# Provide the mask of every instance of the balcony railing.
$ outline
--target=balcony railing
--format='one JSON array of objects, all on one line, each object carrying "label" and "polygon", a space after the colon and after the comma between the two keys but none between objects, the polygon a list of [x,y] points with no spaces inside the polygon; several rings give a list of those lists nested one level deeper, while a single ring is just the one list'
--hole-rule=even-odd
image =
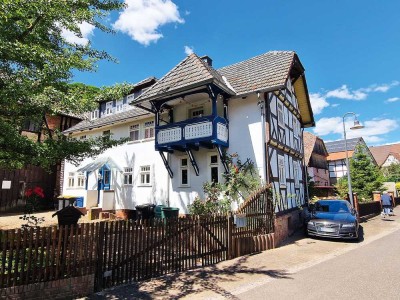
[{"label": "balcony railing", "polygon": [[156,150],[159,150],[177,147],[187,147],[190,145],[200,145],[203,143],[219,145],[226,147],[228,147],[228,124],[227,120],[221,117],[208,116],[204,117],[189,119],[184,121],[160,126],[156,126],[156,139],[155,144]]}]

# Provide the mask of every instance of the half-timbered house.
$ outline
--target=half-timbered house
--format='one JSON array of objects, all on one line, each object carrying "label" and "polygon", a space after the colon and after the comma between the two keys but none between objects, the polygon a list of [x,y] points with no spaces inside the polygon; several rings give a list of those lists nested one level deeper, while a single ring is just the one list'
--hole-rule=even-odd
[{"label": "half-timbered house", "polygon": [[[66,132],[77,137],[112,133],[115,137],[128,136],[134,130],[138,130],[138,140],[110,149],[99,158],[87,160],[76,168],[67,162],[64,193],[69,194],[93,195],[96,201],[85,201],[91,205],[101,205],[106,193],[97,190],[108,188],[113,193],[113,209],[133,208],[137,205],[145,203],[164,204],[180,208],[180,213],[188,213],[188,207],[197,196],[204,198],[202,187],[204,182],[218,182],[223,179],[222,174],[228,170],[222,153],[237,153],[243,158],[250,158],[257,168],[260,179],[263,183],[271,183],[278,210],[283,212],[294,209],[306,202],[303,167],[303,128],[315,126],[303,67],[296,53],[291,51],[272,51],[232,65],[218,69],[213,68],[211,59],[207,56],[200,57],[195,54],[189,55],[158,81],[142,91],[131,103],[135,108],[122,113],[100,116],[98,120],[79,124]],[[102,181],[106,177],[100,171],[105,165],[110,171],[110,185],[106,187]],[[76,176],[83,178],[79,191],[76,187]],[[114,103],[108,107],[114,109]]]}]

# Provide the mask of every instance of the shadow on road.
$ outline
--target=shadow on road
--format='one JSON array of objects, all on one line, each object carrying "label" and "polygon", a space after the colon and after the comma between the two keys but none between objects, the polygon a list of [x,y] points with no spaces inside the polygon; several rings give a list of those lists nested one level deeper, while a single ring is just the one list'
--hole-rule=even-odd
[{"label": "shadow on road", "polygon": [[260,266],[256,268],[249,267],[245,265],[249,257],[245,256],[238,259],[234,264],[227,267],[221,268],[214,266],[194,270],[182,273],[171,274],[158,278],[138,283],[135,283],[107,290],[90,296],[84,299],[152,299],[156,298],[169,299],[179,299],[186,296],[196,294],[208,290],[212,291],[227,299],[239,299],[228,290],[220,287],[216,282],[233,282],[238,281],[247,274],[259,274],[278,279],[292,279],[291,275],[284,270],[261,270],[262,262],[260,262]]}]

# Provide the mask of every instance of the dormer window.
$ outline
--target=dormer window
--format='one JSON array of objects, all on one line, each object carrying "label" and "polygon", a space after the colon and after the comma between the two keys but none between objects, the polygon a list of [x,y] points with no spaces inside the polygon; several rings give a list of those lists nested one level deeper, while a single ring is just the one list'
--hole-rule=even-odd
[{"label": "dormer window", "polygon": [[99,115],[99,111],[97,110],[93,111],[90,113],[90,119],[92,120],[97,119]]},{"label": "dormer window", "polygon": [[113,102],[111,101],[107,102],[106,101],[106,106],[105,110],[104,115],[108,115],[113,113]]},{"label": "dormer window", "polygon": [[116,102],[116,112],[120,112],[124,111],[124,107],[123,100],[119,100],[117,101]]}]

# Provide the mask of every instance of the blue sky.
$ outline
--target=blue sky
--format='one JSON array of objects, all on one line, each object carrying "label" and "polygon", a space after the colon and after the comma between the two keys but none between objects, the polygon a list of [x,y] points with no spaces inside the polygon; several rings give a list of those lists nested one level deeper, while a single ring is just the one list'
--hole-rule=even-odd
[{"label": "blue sky", "polygon": [[[97,86],[109,85],[119,82],[137,82],[149,76],[161,77],[193,50],[198,55],[209,55],[213,60],[213,67],[218,68],[273,50],[295,50],[305,68],[316,124],[310,131],[327,141],[343,139],[342,117],[347,112],[355,112],[365,128],[357,131],[347,130],[347,138],[362,136],[369,146],[400,142],[400,78],[399,74],[400,32],[400,2],[392,0],[378,1],[363,1],[355,0],[323,1],[266,0],[260,1],[172,0],[125,0],[129,7],[122,12],[111,14],[107,19],[108,24],[116,29],[116,35],[104,34],[87,24],[81,24],[84,39],[79,40],[82,44],[89,40],[94,48],[104,50],[117,59],[119,63],[99,62],[97,73],[76,73],[74,80]],[[346,119],[347,129],[354,119],[349,115]],[[66,32],[66,37],[74,38]]]}]

